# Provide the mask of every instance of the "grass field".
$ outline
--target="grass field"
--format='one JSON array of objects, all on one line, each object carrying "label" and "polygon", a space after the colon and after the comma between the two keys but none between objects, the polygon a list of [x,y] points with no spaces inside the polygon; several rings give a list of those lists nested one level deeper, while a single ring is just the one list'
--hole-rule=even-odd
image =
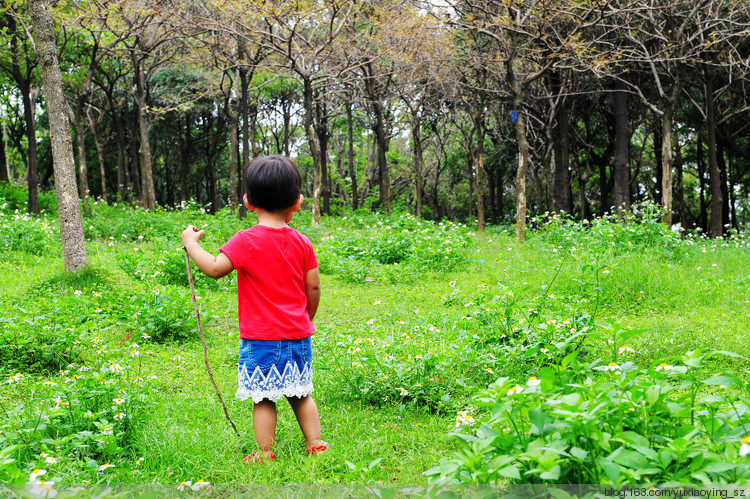
[{"label": "grass field", "polygon": [[[750,433],[746,412],[750,318],[750,250],[744,237],[711,242],[697,237],[682,242],[646,225],[635,234],[601,232],[607,227],[545,226],[521,244],[499,227],[478,235],[467,227],[417,221],[407,216],[328,219],[318,228],[310,228],[303,216],[296,225],[312,239],[321,262],[323,291],[314,340],[316,399],[330,453],[314,458],[304,456],[304,442],[288,404],[280,401],[275,464],[246,466],[241,457],[253,450],[251,403],[234,400],[238,345],[234,275],[217,282],[195,276],[211,367],[241,436],[236,436],[224,416],[205,368],[201,343],[197,336],[178,233],[189,222],[206,225],[205,244],[214,251],[241,225],[229,216],[213,217],[196,210],[152,214],[95,206],[86,219],[90,269],[78,275],[64,276],[53,229],[35,229],[37,221],[16,222],[16,234],[35,234],[45,248],[7,246],[0,267],[3,382],[0,392],[0,480],[14,484],[46,478],[57,483],[229,483],[348,483],[427,484],[426,471],[460,454],[467,444],[451,432],[473,433],[484,422],[491,424],[499,402],[481,403],[475,398],[499,378],[509,378],[496,393],[558,364],[557,358],[582,359],[590,365],[678,365],[691,352],[721,350],[735,355],[707,356],[697,370],[707,377],[719,373],[735,383],[738,398],[718,400],[715,407],[744,407],[723,433],[713,426],[705,433],[728,450],[720,459],[733,465],[709,477],[730,480],[742,477],[741,439]],[[673,393],[690,393],[691,387],[672,380]],[[484,481],[470,472],[457,481]],[[601,333],[609,330],[617,342],[613,347]],[[588,380],[610,375],[592,370]],[[555,481],[552,466],[542,480]],[[582,334],[574,347],[565,341]],[[480,456],[473,467],[487,466]],[[702,384],[699,395],[714,386]]]}]

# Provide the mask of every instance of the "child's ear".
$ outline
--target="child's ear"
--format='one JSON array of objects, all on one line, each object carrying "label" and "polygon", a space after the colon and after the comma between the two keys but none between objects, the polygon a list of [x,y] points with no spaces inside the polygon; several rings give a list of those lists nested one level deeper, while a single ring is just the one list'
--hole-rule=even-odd
[{"label": "child's ear", "polygon": [[243,197],[243,202],[246,208],[251,211],[255,211],[255,206],[251,205],[248,200],[247,195],[248,194],[244,194]]},{"label": "child's ear", "polygon": [[297,212],[301,207],[304,197],[301,193],[292,208],[293,213],[294,212]]}]

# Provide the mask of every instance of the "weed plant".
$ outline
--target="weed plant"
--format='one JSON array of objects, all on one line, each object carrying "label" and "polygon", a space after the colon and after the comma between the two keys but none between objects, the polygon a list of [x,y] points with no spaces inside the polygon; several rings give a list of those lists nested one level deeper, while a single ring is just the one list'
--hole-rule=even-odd
[{"label": "weed plant", "polygon": [[[227,424],[205,371],[202,345],[197,341],[179,234],[189,222],[206,230],[205,246],[214,253],[235,231],[253,224],[253,216],[239,222],[228,209],[211,216],[192,204],[181,210],[142,210],[91,202],[84,219],[92,270],[67,277],[54,249],[39,256],[19,247],[7,250],[0,266],[1,311],[0,480],[7,483],[95,484],[160,483],[183,489],[209,483],[542,483],[747,482],[750,447],[747,344],[750,254],[747,236],[735,234],[723,240],[708,240],[698,233],[681,237],[663,228],[648,207],[623,224],[611,218],[579,223],[556,217],[538,225],[525,244],[515,243],[509,232],[493,228],[478,236],[465,226],[416,220],[408,215],[326,218],[315,228],[304,211],[293,221],[314,243],[322,269],[323,295],[314,337],[316,398],[331,453],[308,460],[290,407],[280,402],[275,463],[261,467],[245,467],[241,456],[253,450],[251,407],[230,397],[236,387],[236,290],[233,277],[214,281],[194,272],[213,372],[242,435],[237,437]],[[36,229],[18,224],[21,239]],[[41,217],[54,231],[56,222]]]}]

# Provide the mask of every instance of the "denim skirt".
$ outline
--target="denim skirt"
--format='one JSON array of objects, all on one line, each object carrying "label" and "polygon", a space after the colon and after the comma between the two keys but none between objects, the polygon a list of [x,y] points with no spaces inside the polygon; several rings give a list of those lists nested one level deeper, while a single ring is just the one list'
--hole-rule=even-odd
[{"label": "denim skirt", "polygon": [[303,397],[313,392],[312,373],[312,358],[311,337],[301,339],[289,340],[255,340],[241,339],[238,367],[238,388],[235,397],[243,401],[251,398],[256,404],[267,398],[274,402],[283,397]]}]

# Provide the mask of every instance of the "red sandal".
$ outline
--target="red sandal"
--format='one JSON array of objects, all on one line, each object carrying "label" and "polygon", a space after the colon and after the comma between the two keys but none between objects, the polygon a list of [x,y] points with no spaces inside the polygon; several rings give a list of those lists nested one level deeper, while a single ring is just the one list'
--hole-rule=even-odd
[{"label": "red sandal", "polygon": [[258,451],[254,451],[254,452],[244,457],[243,460],[245,464],[250,465],[253,463],[257,463],[264,464],[266,458],[270,461],[275,461],[277,456],[273,453],[264,456]]},{"label": "red sandal", "polygon": [[321,454],[326,452],[329,448],[329,446],[328,442],[322,441],[320,443],[307,449],[307,454],[310,455]]}]

